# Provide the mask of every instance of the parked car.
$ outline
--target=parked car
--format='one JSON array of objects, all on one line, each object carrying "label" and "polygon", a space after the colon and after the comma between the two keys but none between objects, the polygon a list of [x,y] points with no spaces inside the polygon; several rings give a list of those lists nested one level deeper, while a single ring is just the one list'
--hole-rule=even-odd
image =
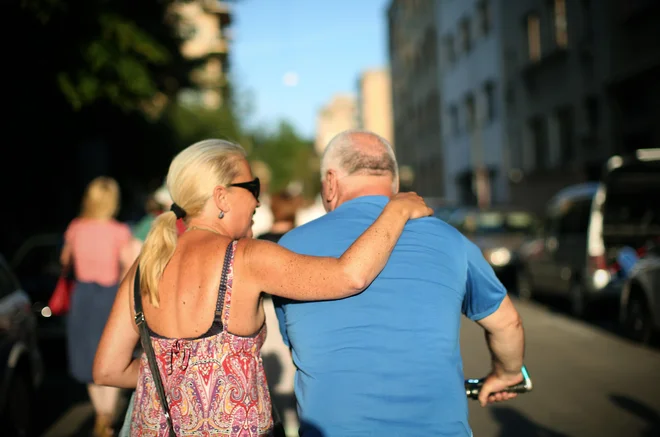
[{"label": "parked car", "polygon": [[620,325],[624,333],[632,340],[648,345],[657,335],[660,330],[660,251],[656,248],[653,252],[642,258],[635,264],[623,287],[620,302]]},{"label": "parked car", "polygon": [[0,254],[0,428],[4,436],[29,436],[34,421],[35,407],[35,394],[43,378],[44,369],[40,352],[38,348],[36,318],[32,312],[30,299],[22,289],[17,279],[12,273],[4,258]]},{"label": "parked car", "polygon": [[447,222],[455,227],[479,247],[499,278],[507,288],[511,288],[515,283],[516,273],[518,266],[518,251],[521,245],[537,231],[539,224],[537,217],[532,213],[521,208],[507,207],[494,207],[486,209],[481,209],[474,207],[457,209],[449,217]]},{"label": "parked car", "polygon": [[612,272],[612,268],[621,249],[627,246],[634,248],[642,246],[650,239],[660,235],[660,173],[660,161],[616,157],[610,160],[600,182],[587,183],[570,186],[560,191],[549,201],[540,236],[524,244],[521,248],[521,268],[518,273],[518,289],[521,298],[529,298],[534,294],[547,294],[564,298],[569,302],[572,314],[579,317],[585,316],[595,301],[619,301],[624,281]]},{"label": "parked car", "polygon": [[55,288],[61,269],[59,258],[63,244],[63,238],[61,234],[38,234],[27,239],[16,252],[11,262],[11,268],[32,301],[32,309],[38,321],[40,338],[56,338],[63,339],[65,335],[65,322],[63,317],[53,315],[48,307],[48,302]]}]

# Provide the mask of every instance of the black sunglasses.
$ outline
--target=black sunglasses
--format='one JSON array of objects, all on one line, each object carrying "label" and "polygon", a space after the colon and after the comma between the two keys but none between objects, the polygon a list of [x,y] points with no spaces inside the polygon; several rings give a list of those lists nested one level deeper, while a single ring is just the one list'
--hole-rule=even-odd
[{"label": "black sunglasses", "polygon": [[229,185],[231,187],[238,187],[243,188],[251,192],[257,201],[259,201],[260,189],[260,181],[258,177],[251,181],[238,183],[234,183]]}]

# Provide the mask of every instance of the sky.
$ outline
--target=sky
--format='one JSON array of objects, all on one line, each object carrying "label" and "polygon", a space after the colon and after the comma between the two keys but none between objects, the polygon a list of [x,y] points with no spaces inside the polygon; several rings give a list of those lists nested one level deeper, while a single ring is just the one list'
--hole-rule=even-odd
[{"label": "sky", "polygon": [[233,5],[232,44],[230,55],[232,84],[238,87],[239,95],[249,96],[250,116],[246,122],[251,125],[273,126],[281,120],[287,120],[295,126],[299,133],[311,139],[315,136],[316,113],[336,93],[356,93],[359,73],[368,68],[387,67],[387,33],[386,8],[391,0],[243,0]]}]

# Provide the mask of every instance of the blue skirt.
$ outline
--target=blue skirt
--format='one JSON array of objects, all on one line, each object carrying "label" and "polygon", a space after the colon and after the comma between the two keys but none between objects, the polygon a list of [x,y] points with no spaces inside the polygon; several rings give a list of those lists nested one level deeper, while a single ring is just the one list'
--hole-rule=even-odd
[{"label": "blue skirt", "polygon": [[74,379],[85,384],[93,383],[92,372],[93,362],[99,342],[117,293],[118,285],[107,287],[95,283],[77,282],[74,288],[67,321],[67,341],[69,370]]}]

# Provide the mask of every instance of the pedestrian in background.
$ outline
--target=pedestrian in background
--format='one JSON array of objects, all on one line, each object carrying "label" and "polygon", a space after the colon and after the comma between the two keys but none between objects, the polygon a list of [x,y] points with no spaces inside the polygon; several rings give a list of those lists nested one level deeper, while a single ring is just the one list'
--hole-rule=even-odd
[{"label": "pedestrian in background", "polygon": [[119,389],[94,384],[92,376],[93,360],[105,325],[117,292],[119,282],[126,267],[121,264],[120,255],[125,245],[130,242],[131,234],[128,225],[118,222],[115,218],[119,208],[120,191],[117,182],[109,177],[102,176],[91,181],[84,192],[81,214],[69,224],[64,235],[64,244],[60,258],[64,271],[74,270],[76,280],[67,321],[67,343],[69,370],[74,379],[87,385],[88,391],[96,416],[94,431],[95,437],[107,437],[113,435],[112,426],[119,396]]}]

